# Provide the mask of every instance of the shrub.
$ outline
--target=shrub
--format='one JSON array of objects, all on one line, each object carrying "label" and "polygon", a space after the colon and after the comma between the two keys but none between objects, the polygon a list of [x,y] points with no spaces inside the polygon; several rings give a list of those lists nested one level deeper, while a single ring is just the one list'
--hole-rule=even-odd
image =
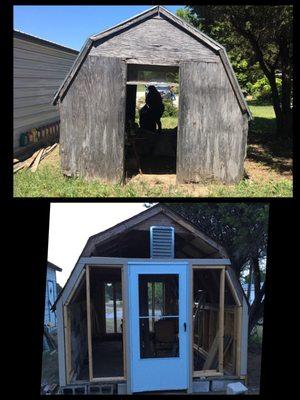
[{"label": "shrub", "polygon": [[172,101],[168,100],[164,100],[163,102],[165,107],[165,111],[164,112],[163,117],[177,117],[178,115],[178,109],[173,105]]},{"label": "shrub", "polygon": [[[249,83],[247,84],[247,88],[251,94],[252,94],[255,99],[262,103],[272,102],[272,93],[270,85],[268,80],[265,76],[254,83],[254,84]],[[280,78],[276,78],[276,82],[279,92],[280,95],[281,93],[282,81]]]}]

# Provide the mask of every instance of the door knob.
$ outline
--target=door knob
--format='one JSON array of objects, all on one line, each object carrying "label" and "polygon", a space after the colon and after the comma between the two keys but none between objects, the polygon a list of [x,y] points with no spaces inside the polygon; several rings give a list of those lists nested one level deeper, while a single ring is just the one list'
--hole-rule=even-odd
[{"label": "door knob", "polygon": [[182,324],[184,325],[184,331],[186,331],[186,323]]}]

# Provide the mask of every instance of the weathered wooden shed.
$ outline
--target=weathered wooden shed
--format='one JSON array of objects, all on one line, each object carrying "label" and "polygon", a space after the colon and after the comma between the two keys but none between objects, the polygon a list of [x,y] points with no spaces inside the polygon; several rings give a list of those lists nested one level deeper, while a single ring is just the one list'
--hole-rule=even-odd
[{"label": "weathered wooden shed", "polygon": [[164,205],[159,204],[89,239],[71,274],[55,304],[58,321],[58,339],[59,379],[62,393],[109,393],[128,394],[142,392],[182,390],[189,392],[221,392],[226,390],[226,385],[234,381],[245,381],[247,376],[248,304],[240,283],[232,269],[225,249],[205,235],[196,227]]},{"label": "weathered wooden shed", "polygon": [[203,178],[215,178],[225,182],[237,182],[243,176],[249,118],[251,114],[242,93],[223,46],[160,6],[155,6],[147,11],[88,39],[54,98],[54,104],[59,103],[61,122],[61,157],[62,169],[65,174],[100,178],[105,181],[118,182],[124,180],[124,136],[126,115],[134,115],[137,77],[141,71],[151,71],[159,69],[163,71],[179,71],[179,112],[177,142],[176,173],[178,182],[197,182]]}]

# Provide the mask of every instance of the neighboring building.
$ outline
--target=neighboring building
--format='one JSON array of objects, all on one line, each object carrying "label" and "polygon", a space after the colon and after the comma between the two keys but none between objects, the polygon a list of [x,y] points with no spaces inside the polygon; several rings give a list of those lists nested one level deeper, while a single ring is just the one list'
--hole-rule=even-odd
[{"label": "neighboring building", "polygon": [[49,331],[56,329],[57,322],[56,317],[56,313],[53,311],[51,309],[57,297],[57,290],[56,271],[62,271],[62,269],[54,264],[48,261],[47,266],[46,286],[45,301],[44,324],[46,326],[49,328]]},{"label": "neighboring building", "polygon": [[16,30],[13,31],[14,48],[14,151],[20,147],[20,135],[29,131],[34,128],[38,129],[42,126],[51,124],[59,121],[59,115],[57,107],[53,107],[51,103],[54,94],[61,84],[65,76],[75,61],[78,51],[57,44]]},{"label": "neighboring building", "polygon": [[129,394],[142,392],[183,390],[189,393],[224,392],[228,383],[247,380],[248,316],[248,303],[240,283],[231,267],[226,250],[188,221],[165,205],[159,204],[105,231],[90,237],[53,308],[57,313],[57,328],[59,371],[59,380],[62,393],[108,393]]}]

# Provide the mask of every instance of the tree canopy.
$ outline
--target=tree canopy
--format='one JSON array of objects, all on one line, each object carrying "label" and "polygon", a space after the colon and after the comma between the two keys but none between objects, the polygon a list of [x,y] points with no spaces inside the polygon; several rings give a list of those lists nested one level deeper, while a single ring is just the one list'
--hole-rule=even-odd
[{"label": "tree canopy", "polygon": [[261,284],[264,277],[260,269],[260,260],[265,257],[267,252],[268,226],[269,206],[264,203],[181,203],[178,204],[170,203],[169,207],[197,226],[206,234],[224,247],[227,251],[236,275],[240,279],[242,271],[250,266],[250,272],[253,278],[255,289],[255,300],[251,307],[250,312],[249,330],[251,331],[255,324],[262,316],[264,300],[265,286]]},{"label": "tree canopy", "polygon": [[255,82],[262,80],[261,85],[255,85],[260,89],[266,86],[266,79],[270,88],[271,98],[276,116],[277,128],[277,134],[281,136],[292,135],[293,69],[293,6],[289,5],[269,6],[252,6],[248,5],[242,6],[208,6],[188,6],[177,11],[177,15],[198,28],[223,45],[227,50],[232,64],[242,88],[249,90]]}]

